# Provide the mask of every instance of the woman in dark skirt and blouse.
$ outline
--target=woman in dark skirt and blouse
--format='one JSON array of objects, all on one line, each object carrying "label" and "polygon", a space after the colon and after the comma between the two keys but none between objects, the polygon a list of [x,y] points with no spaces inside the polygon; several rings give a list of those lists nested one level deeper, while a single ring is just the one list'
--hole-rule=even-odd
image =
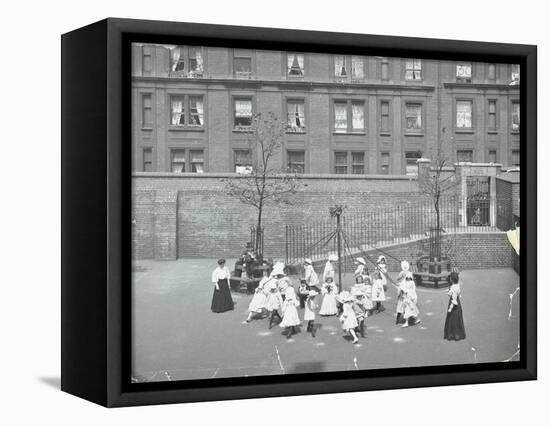
[{"label": "woman in dark skirt and blouse", "polygon": [[451,286],[448,292],[449,298],[448,308],[444,330],[444,339],[458,341],[466,338],[464,326],[462,308],[460,298],[461,289],[459,282],[459,276],[457,272],[453,272],[450,274]]},{"label": "woman in dark skirt and blouse", "polygon": [[225,312],[234,309],[234,304],[231,296],[229,284],[230,276],[229,270],[225,265],[225,259],[218,259],[218,266],[212,273],[212,282],[214,285],[214,291],[211,306],[212,312],[219,313]]}]

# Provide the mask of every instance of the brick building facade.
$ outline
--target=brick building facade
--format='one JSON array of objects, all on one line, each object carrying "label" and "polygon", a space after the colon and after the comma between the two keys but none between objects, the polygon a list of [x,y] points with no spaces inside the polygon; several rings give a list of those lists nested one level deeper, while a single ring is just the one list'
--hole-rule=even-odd
[{"label": "brick building facade", "polygon": [[281,168],[314,174],[415,174],[416,160],[420,154],[428,155],[438,140],[446,140],[452,148],[452,160],[502,164],[506,167],[519,166],[519,67],[515,65],[357,56],[320,53],[233,49],[212,47],[146,45],[134,44],[132,50],[133,170],[137,172],[190,172],[223,173],[239,171],[251,162],[245,135],[240,129],[248,123],[253,113],[270,111],[289,124],[279,162]]}]

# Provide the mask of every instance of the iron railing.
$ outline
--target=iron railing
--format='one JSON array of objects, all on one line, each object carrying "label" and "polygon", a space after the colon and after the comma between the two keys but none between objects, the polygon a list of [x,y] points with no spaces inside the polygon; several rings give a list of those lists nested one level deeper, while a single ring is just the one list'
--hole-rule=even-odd
[{"label": "iron railing", "polygon": [[[398,205],[388,209],[374,209],[368,212],[344,212],[341,218],[341,229],[344,240],[342,250],[355,253],[380,247],[428,238],[431,229],[437,228],[437,217],[434,205],[429,199],[408,204]],[[301,262],[305,258],[316,260],[326,259],[328,254],[337,252],[336,231],[336,220],[327,218],[321,221],[296,225],[287,225],[285,230],[287,263]],[[498,229],[491,225],[491,204],[489,200],[476,200],[476,203],[456,197],[440,199],[439,206],[441,231],[446,235],[462,232],[494,232]],[[511,206],[510,200],[495,200],[495,206]],[[501,207],[502,218],[512,213]],[[465,225],[462,219],[463,211],[466,215]],[[464,210],[462,202],[468,203]]]}]

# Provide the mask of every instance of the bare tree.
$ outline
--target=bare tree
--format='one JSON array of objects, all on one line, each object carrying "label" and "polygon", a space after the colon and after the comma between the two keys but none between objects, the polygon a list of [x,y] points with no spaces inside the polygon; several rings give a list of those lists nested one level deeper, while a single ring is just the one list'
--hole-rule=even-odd
[{"label": "bare tree", "polygon": [[441,137],[435,149],[430,152],[430,164],[419,168],[419,172],[418,181],[420,192],[430,198],[434,208],[436,217],[436,221],[435,252],[432,247],[432,253],[437,257],[441,256],[440,238],[442,229],[441,218],[440,204],[442,197],[453,193],[460,182],[460,180],[452,168],[451,154]]},{"label": "bare tree", "polygon": [[294,195],[301,184],[297,175],[291,170],[273,167],[273,159],[281,150],[286,126],[271,112],[260,114],[253,115],[250,126],[239,128],[246,134],[250,152],[252,156],[252,167],[238,177],[224,180],[227,193],[231,196],[235,197],[244,204],[254,207],[257,211],[257,217],[255,241],[255,250],[258,254],[263,255],[260,243],[262,239],[262,219],[264,208],[267,204],[281,203],[290,204],[293,193]]}]

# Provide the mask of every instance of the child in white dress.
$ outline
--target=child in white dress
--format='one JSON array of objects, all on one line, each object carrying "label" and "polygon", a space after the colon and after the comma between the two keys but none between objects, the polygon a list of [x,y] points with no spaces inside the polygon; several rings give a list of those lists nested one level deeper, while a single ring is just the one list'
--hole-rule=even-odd
[{"label": "child in white dress", "polygon": [[387,273],[388,275],[387,268],[387,262],[385,256],[382,255],[378,257],[377,263],[377,267],[380,273],[381,278],[384,291],[387,291]]},{"label": "child in white dress", "polygon": [[[268,313],[269,318],[269,329],[273,328],[272,327],[277,317],[279,321],[283,321],[281,316],[283,301],[281,293],[280,293],[275,279],[274,278],[263,286],[267,293],[265,307]],[[274,274],[271,274],[272,279]]]},{"label": "child in white dress", "polygon": [[348,291],[343,291],[345,292],[340,293],[339,298],[343,305],[343,311],[340,317],[340,321],[342,325],[343,330],[351,335],[353,339],[352,343],[357,343],[358,339],[354,329],[358,326],[357,318],[353,309],[353,298]]},{"label": "child in white dress", "polygon": [[319,293],[315,290],[310,290],[307,298],[305,302],[304,317],[304,321],[307,321],[307,331],[311,333],[314,338],[316,337],[315,314],[315,311],[318,306],[316,301],[316,297]]},{"label": "child in white dress", "polygon": [[409,272],[410,264],[406,261],[401,261],[401,271],[398,276],[396,281],[397,287],[397,295],[396,318],[396,324],[399,325],[403,324],[404,320],[403,318],[404,310],[404,296],[405,294],[403,289],[406,276]]},{"label": "child in white dress", "polygon": [[365,338],[365,319],[367,316],[367,312],[366,308],[364,304],[365,297],[364,293],[355,286],[353,287],[351,293],[354,298],[353,304],[352,305],[358,324],[357,330],[361,337]]},{"label": "child in white dress", "polygon": [[269,281],[273,281],[273,278],[268,276],[266,270],[264,270],[264,275],[255,290],[254,295],[249,305],[248,310],[249,313],[246,322],[248,323],[252,320],[255,315],[262,315],[266,307],[267,296],[268,292],[264,287]]},{"label": "child in white dress", "polygon": [[337,288],[333,281],[332,277],[327,277],[325,282],[322,288],[323,299],[319,313],[322,316],[330,316],[335,315],[338,313],[336,300]]},{"label": "child in white dress", "polygon": [[375,304],[374,311],[376,313],[384,312],[385,308],[381,303],[386,300],[381,272],[377,269],[373,274],[374,278],[372,288],[372,299]]},{"label": "child in white dress", "polygon": [[286,335],[289,340],[293,334],[296,334],[296,326],[299,326],[301,322],[298,315],[297,307],[299,304],[293,287],[289,286],[286,290],[285,295],[285,300],[283,303],[283,317],[281,322],[279,326],[286,329],[287,334]]},{"label": "child in white dress", "polygon": [[354,272],[354,276],[356,277],[360,275],[364,275],[364,273],[366,266],[366,262],[364,258],[362,257],[358,257],[354,262],[357,266],[356,270]]},{"label": "child in white dress", "polygon": [[416,325],[421,322],[419,318],[418,320],[419,310],[417,306],[418,298],[416,291],[416,287],[414,281],[412,273],[409,272],[406,276],[403,286],[404,298],[404,312],[403,317],[405,321],[402,327],[404,328],[410,325]]}]

